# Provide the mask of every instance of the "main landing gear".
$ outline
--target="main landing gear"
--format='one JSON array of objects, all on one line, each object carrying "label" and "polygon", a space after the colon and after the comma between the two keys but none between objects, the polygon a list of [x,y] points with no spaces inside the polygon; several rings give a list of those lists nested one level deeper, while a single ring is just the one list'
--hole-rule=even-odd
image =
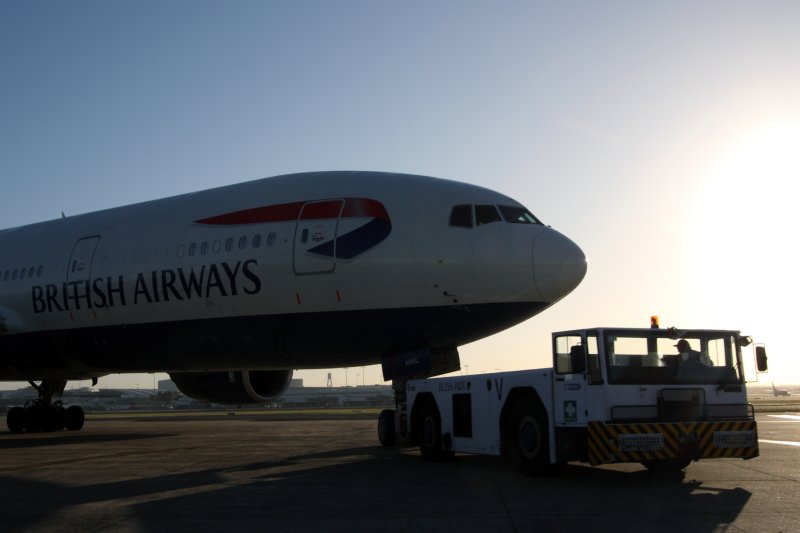
[{"label": "main landing gear", "polygon": [[61,396],[67,380],[44,380],[38,386],[33,380],[29,382],[39,394],[39,399],[26,402],[24,407],[15,406],[10,409],[7,415],[7,426],[11,432],[17,432],[54,431],[64,429],[72,431],[79,430],[84,426],[84,410],[79,406],[75,405],[65,408],[60,400],[53,401],[52,398]]}]

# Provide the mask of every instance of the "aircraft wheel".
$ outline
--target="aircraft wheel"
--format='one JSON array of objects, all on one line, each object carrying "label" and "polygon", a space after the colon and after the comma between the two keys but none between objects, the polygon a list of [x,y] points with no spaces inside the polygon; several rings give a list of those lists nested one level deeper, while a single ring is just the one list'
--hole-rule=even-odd
[{"label": "aircraft wheel", "polygon": [[36,432],[41,430],[42,424],[42,410],[37,406],[33,406],[24,408],[24,429],[28,432]]},{"label": "aircraft wheel", "polygon": [[18,406],[15,406],[10,409],[7,415],[7,425],[9,430],[14,433],[22,432],[25,428],[25,412],[23,408]]},{"label": "aircraft wheel", "polygon": [[420,408],[416,434],[419,444],[421,454],[425,460],[443,461],[450,460],[454,457],[454,452],[445,450],[442,448],[441,419],[438,409],[433,401],[426,401]]},{"label": "aircraft wheel", "polygon": [[66,424],[66,409],[60,404],[57,405],[52,408],[52,421],[51,430],[61,430],[65,428]]},{"label": "aircraft wheel", "polygon": [[80,406],[72,405],[66,409],[64,420],[66,429],[70,431],[74,431],[82,429],[85,419],[84,410]]},{"label": "aircraft wheel", "polygon": [[56,429],[58,425],[58,412],[56,407],[48,406],[39,410],[38,414],[39,422],[39,430],[48,432]]},{"label": "aircraft wheel", "polygon": [[394,446],[396,442],[395,421],[395,411],[391,409],[385,409],[380,414],[378,420],[378,436],[380,443],[383,447],[389,447]]},{"label": "aircraft wheel", "polygon": [[528,475],[539,476],[553,473],[557,471],[557,466],[550,463],[549,452],[549,438],[547,417],[541,404],[532,398],[524,398],[517,401],[512,409],[507,430],[510,454],[513,461],[521,473]]}]

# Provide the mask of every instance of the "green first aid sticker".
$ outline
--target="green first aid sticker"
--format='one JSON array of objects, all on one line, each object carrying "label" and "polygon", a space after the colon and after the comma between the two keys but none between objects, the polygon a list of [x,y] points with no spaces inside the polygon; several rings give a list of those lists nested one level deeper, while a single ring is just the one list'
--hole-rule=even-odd
[{"label": "green first aid sticker", "polygon": [[576,401],[564,401],[564,418],[565,422],[577,422],[577,408]]}]

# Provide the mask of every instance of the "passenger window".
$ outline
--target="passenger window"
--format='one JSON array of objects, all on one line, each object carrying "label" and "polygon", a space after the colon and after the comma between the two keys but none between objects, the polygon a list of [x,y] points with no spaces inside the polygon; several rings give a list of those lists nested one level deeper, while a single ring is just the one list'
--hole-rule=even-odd
[{"label": "passenger window", "polygon": [[7,281],[9,280],[10,272],[10,271],[6,270],[4,276],[4,281],[8,282]]},{"label": "passenger window", "polygon": [[17,279],[18,271],[18,269],[14,269],[12,273],[12,281]]},{"label": "passenger window", "polygon": [[229,252],[233,249],[234,239],[232,238],[228,238],[225,243],[225,249],[228,253]]},{"label": "passenger window", "polygon": [[191,257],[195,255],[196,248],[196,244],[195,243],[191,243],[189,246],[188,251],[188,255]]},{"label": "passenger window", "polygon": [[39,278],[42,276],[43,272],[43,267],[41,264],[38,268],[37,273],[37,277]]},{"label": "passenger window", "polygon": [[248,240],[246,236],[241,236],[239,240],[239,249],[242,250],[246,249],[247,243]]},{"label": "passenger window", "polygon": [[30,267],[28,271],[28,278],[31,279],[34,277],[35,269],[35,267]]},{"label": "passenger window", "polygon": [[475,205],[476,225],[479,226],[495,222],[499,222],[502,220],[495,206],[491,205]]},{"label": "passenger window", "polygon": [[222,245],[220,240],[216,239],[213,244],[212,249],[214,254],[218,254],[221,250]]},{"label": "passenger window", "polygon": [[262,238],[260,234],[257,234],[252,237],[252,247],[255,248],[259,248],[261,243]]},{"label": "passenger window", "polygon": [[276,243],[277,237],[276,233],[272,232],[267,236],[267,244],[269,247],[273,247]]},{"label": "passenger window", "polygon": [[185,246],[183,245],[179,245],[177,249],[177,254],[176,254],[179,259],[183,257],[185,253]]},{"label": "passenger window", "polygon": [[205,255],[208,253],[209,245],[207,241],[205,241],[201,244],[200,251],[201,255]]},{"label": "passenger window", "polygon": [[22,268],[20,272],[20,280],[24,280],[26,276],[26,269]]},{"label": "passenger window", "polygon": [[472,219],[472,205],[457,205],[452,208],[449,225],[457,227],[465,227],[470,228],[473,226]]}]

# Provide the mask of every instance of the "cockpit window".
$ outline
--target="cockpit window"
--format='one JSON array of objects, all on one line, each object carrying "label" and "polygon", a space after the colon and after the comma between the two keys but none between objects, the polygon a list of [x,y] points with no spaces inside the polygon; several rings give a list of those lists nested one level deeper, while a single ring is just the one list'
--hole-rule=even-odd
[{"label": "cockpit window", "polygon": [[510,223],[533,224],[540,224],[542,223],[524,207],[506,206],[498,206],[498,207],[505,220]]},{"label": "cockpit window", "polygon": [[452,207],[449,226],[470,228],[485,225],[491,223],[504,221],[508,223],[521,224],[543,224],[525,208],[521,206],[487,205],[473,205],[463,204]]},{"label": "cockpit window", "polygon": [[494,222],[500,222],[502,219],[497,211],[496,207],[493,205],[475,205],[476,226],[480,226]]},{"label": "cockpit window", "polygon": [[471,228],[473,226],[472,219],[472,205],[458,205],[453,207],[450,218],[450,224],[451,226]]}]

